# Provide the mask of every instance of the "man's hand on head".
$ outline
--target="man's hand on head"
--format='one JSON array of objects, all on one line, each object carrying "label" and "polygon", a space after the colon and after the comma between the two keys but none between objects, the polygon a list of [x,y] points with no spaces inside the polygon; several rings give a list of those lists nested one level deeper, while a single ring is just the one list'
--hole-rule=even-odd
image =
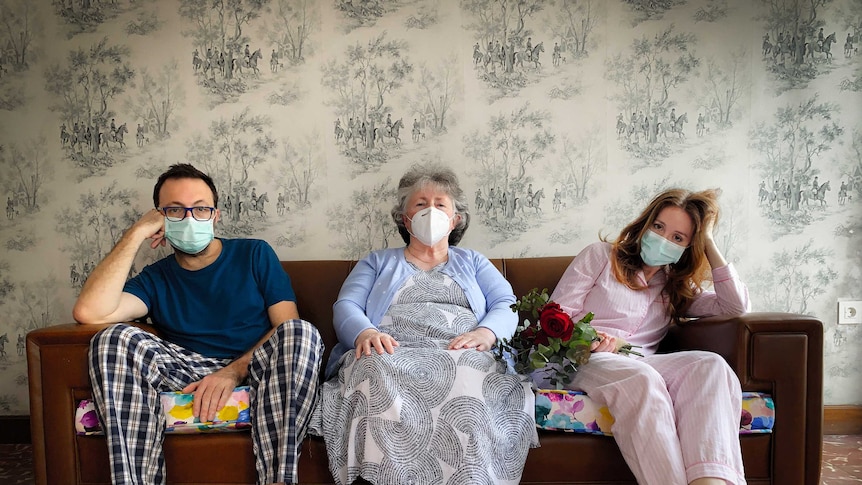
[{"label": "man's hand on head", "polygon": [[150,248],[155,249],[159,246],[164,246],[168,243],[164,237],[164,214],[157,209],[153,209],[144,213],[140,219],[134,223],[129,232],[134,231],[139,237],[152,240],[150,243]]},{"label": "man's hand on head", "polygon": [[181,392],[193,394],[193,415],[203,421],[214,421],[217,413],[227,402],[234,389],[242,382],[243,378],[232,366],[229,365],[185,387]]}]

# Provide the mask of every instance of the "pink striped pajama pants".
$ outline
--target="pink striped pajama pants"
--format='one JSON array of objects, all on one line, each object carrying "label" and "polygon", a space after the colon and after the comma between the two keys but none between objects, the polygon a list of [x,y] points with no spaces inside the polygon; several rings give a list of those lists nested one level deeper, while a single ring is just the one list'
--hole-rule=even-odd
[{"label": "pink striped pajama pants", "polygon": [[715,477],[735,485],[745,485],[739,437],[741,410],[741,386],[735,373],[719,355],[710,352],[685,351],[675,353],[651,355],[640,359],[604,352],[591,354],[589,363],[580,368],[569,388],[586,392],[597,403],[605,404],[615,419],[612,433],[627,463],[641,485],[684,485],[698,478]]}]

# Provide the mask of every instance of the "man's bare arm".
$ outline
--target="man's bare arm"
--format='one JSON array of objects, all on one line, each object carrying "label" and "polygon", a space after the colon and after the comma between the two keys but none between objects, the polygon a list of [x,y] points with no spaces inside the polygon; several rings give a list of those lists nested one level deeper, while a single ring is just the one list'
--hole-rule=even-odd
[{"label": "man's bare arm", "polygon": [[125,232],[111,252],[95,267],[85,283],[73,309],[73,318],[82,324],[113,323],[126,321],[146,315],[148,309],[142,301],[133,295],[122,292],[125,282],[140,246],[148,239],[152,239],[151,247],[163,244],[163,236],[164,216],[155,209],[143,215],[138,221]]}]

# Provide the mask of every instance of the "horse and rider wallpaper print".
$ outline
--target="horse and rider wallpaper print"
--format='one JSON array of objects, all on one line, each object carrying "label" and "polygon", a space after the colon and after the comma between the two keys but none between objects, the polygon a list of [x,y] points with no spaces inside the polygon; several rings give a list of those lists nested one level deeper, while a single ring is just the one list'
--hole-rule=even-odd
[{"label": "horse and rider wallpaper print", "polygon": [[[456,170],[469,200],[472,223],[461,244],[493,257],[572,255],[601,235],[613,238],[656,192],[668,187],[722,188],[722,214],[716,238],[749,286],[755,310],[812,314],[826,323],[825,403],[862,405],[862,326],[837,325],[837,298],[862,299],[862,23],[862,0],[231,0],[0,0],[0,184],[7,203],[0,223],[0,415],[28,414],[24,337],[31,329],[71,321],[71,307],[84,281],[129,225],[150,207],[153,181],[170,163],[189,162],[213,175],[220,192],[220,236],[262,238],[284,259],[358,259],[374,249],[403,245],[389,215],[399,177],[410,165],[442,162]],[[170,252],[143,248],[129,275]]]}]

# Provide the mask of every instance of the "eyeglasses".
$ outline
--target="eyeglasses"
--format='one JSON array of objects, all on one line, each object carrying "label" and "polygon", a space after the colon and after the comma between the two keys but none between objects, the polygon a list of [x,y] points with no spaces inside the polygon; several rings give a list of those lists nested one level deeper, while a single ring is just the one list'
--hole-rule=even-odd
[{"label": "eyeglasses", "polygon": [[159,209],[169,221],[178,222],[186,218],[187,214],[191,212],[193,218],[198,221],[209,221],[213,216],[215,209],[214,207],[198,206],[194,207],[161,207]]}]

